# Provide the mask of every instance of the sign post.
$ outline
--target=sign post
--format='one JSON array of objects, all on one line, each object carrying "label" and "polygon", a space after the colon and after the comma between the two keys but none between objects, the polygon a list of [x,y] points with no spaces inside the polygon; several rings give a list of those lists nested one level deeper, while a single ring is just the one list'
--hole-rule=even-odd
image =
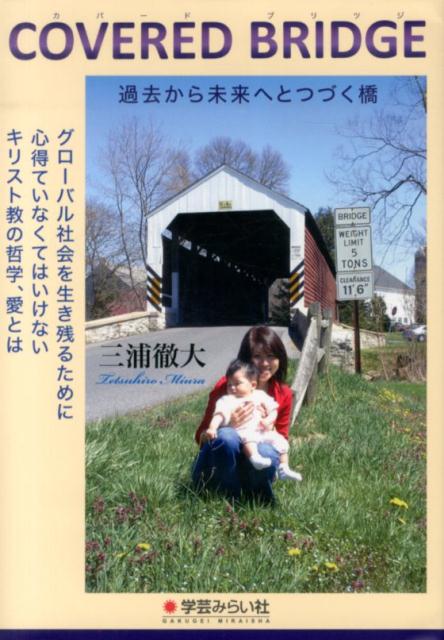
[{"label": "sign post", "polygon": [[361,361],[360,338],[359,312],[359,304],[358,300],[354,300],[353,316],[354,332],[355,359],[355,373],[360,375],[362,372]]},{"label": "sign post", "polygon": [[369,207],[355,207],[353,208],[338,208],[334,210],[335,222],[335,236],[337,281],[337,299],[341,301],[353,300],[353,311],[355,358],[355,372],[361,374],[360,334],[359,315],[359,300],[371,299],[373,295],[372,232]]}]

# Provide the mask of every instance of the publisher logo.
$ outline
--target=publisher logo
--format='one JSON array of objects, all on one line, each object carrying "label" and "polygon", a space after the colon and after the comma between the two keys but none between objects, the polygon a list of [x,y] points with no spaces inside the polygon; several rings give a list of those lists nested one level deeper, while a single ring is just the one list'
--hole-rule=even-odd
[{"label": "publisher logo", "polygon": [[170,598],[163,603],[163,611],[162,624],[214,624],[218,625],[235,624],[265,625],[270,623],[270,604],[268,600],[259,598],[255,600],[239,599],[184,599],[178,602]]},{"label": "publisher logo", "polygon": [[165,613],[171,615],[175,613],[177,609],[177,604],[174,600],[168,599],[170,600],[165,601],[163,605],[163,609]]}]

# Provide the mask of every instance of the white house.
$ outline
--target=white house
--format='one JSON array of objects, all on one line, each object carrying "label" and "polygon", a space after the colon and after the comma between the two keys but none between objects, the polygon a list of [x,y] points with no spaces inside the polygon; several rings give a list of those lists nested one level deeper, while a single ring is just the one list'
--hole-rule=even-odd
[{"label": "white house", "polygon": [[408,325],[414,323],[415,319],[415,290],[410,287],[380,267],[374,265],[374,293],[383,298],[387,309],[386,313],[393,323],[398,322],[404,325]]}]

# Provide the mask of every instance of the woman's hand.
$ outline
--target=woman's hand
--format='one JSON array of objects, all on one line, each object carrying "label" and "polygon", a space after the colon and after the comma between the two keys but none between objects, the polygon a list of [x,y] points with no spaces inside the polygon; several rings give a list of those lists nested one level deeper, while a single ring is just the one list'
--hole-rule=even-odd
[{"label": "woman's hand", "polygon": [[205,443],[215,439],[217,436],[217,429],[208,429],[202,433],[200,437],[200,446],[203,446]]},{"label": "woman's hand", "polygon": [[231,415],[229,423],[231,427],[237,428],[239,427],[251,418],[254,410],[254,405],[252,401],[248,401],[233,411]]}]

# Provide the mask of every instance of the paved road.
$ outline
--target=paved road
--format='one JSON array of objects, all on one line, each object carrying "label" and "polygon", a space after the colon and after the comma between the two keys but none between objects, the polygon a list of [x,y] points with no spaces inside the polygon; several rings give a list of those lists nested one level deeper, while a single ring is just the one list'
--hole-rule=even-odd
[{"label": "paved road", "polygon": [[[87,346],[86,354],[86,420],[90,421],[144,408],[204,389],[210,388],[224,372],[229,362],[236,355],[241,339],[248,328],[244,326],[225,327],[173,328]],[[177,367],[155,367],[154,356],[156,344],[174,345],[179,350],[176,357]],[[150,361],[148,367],[127,367],[129,344],[139,350],[141,343],[150,346]],[[287,330],[279,327],[277,331],[281,336],[291,357],[295,357],[296,353],[287,335]],[[182,366],[188,357],[191,343],[195,345],[196,357],[203,362],[205,366],[200,366],[194,357],[188,365]],[[148,348],[143,347],[144,358]],[[140,359],[135,363],[140,366]],[[137,358],[141,354],[137,350]]]}]

